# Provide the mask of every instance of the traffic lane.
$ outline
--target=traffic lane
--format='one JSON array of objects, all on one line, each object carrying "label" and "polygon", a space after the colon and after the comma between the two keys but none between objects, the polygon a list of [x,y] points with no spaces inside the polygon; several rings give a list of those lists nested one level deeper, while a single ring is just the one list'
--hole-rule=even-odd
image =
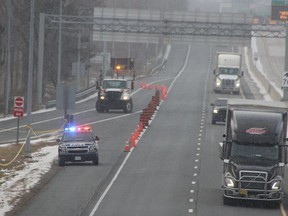
[{"label": "traffic lane", "polygon": [[[187,52],[187,48],[182,45],[173,45],[166,65],[167,67],[161,70],[160,72],[153,76],[149,76],[135,81],[136,89],[132,91],[132,96],[134,104],[134,109],[136,112],[145,108],[154,93],[156,84],[160,85],[164,85],[168,86],[171,82],[172,79],[181,68],[185,59],[185,56]],[[59,130],[64,124],[64,110],[57,110],[52,108],[45,111],[41,111],[31,114],[31,126],[39,135],[44,133],[45,134],[50,132]],[[104,113],[98,114],[94,113],[95,108],[95,104],[97,99],[96,94],[91,96],[86,100],[80,103],[76,103],[74,110],[68,110],[68,113],[73,114],[75,120],[79,123],[85,123],[87,119],[97,119],[99,120],[107,118],[111,118],[111,114],[119,115],[119,110],[110,112],[108,115],[102,114]],[[2,122],[0,129],[0,139],[2,142],[16,140],[17,118],[13,118],[6,121]],[[28,130],[27,126],[27,117],[25,116],[22,118],[20,118],[20,131],[19,135],[21,139],[26,138]],[[152,91],[139,91],[138,92],[136,87],[141,88],[141,82],[150,83],[154,81]],[[134,91],[137,91],[134,95]]]},{"label": "traffic lane", "polygon": [[[198,147],[197,144],[200,125],[204,90],[204,80],[206,75],[200,67],[207,67],[207,60],[209,57],[209,48],[206,47],[192,46],[193,54],[191,54],[184,72],[177,80],[174,84],[164,103],[161,106],[151,125],[147,130],[128,160],[119,176],[96,211],[94,215],[181,215],[185,215],[189,212],[190,204],[190,189],[193,175],[195,155]],[[191,90],[192,85],[196,90]]]},{"label": "traffic lane", "polygon": [[[41,215],[72,215],[76,212],[80,212],[85,208],[86,204],[93,195],[99,193],[100,187],[123,153],[126,140],[129,138],[131,133],[135,128],[139,120],[134,112],[133,114],[124,116],[120,118],[116,117],[111,119],[108,121],[99,121],[91,122],[90,115],[88,118],[94,130],[100,138],[99,149],[100,147],[99,153],[100,163],[98,167],[94,167],[86,164],[70,164],[63,168],[53,180],[50,184],[46,185],[40,193],[30,203],[19,215],[36,215],[41,213]],[[52,199],[55,197],[59,197],[61,201],[61,205],[59,207],[59,200]],[[77,194],[79,194],[79,198],[77,198]],[[81,190],[78,189],[79,186]]]},{"label": "traffic lane", "polygon": [[94,167],[90,162],[82,163],[67,163],[48,184],[44,186],[34,198],[17,215],[41,215],[46,216],[51,215],[79,215],[86,206],[92,196],[101,189],[101,184],[106,181],[111,170],[123,153],[125,144],[132,131],[138,123],[138,119],[131,115],[124,118],[118,118],[112,121],[102,122],[92,126],[100,138],[99,149],[99,165]]},{"label": "traffic lane", "polygon": [[[245,205],[245,202],[238,206],[229,206],[223,205],[221,191],[222,181],[223,163],[219,156],[219,144],[223,139],[222,135],[225,133],[225,124],[211,125],[212,113],[212,109],[209,105],[209,103],[219,97],[230,98],[241,98],[241,95],[221,94],[215,94],[213,91],[213,75],[210,73],[209,82],[210,83],[207,87],[208,100],[207,101],[205,121],[205,127],[203,135],[203,142],[201,143],[201,147],[200,156],[201,154],[200,162],[201,166],[198,179],[195,179],[196,184],[193,190],[197,191],[198,196],[194,198],[197,203],[196,211],[198,215],[231,215],[235,216],[240,215],[253,215],[257,214],[266,215],[281,215],[280,209],[267,209],[260,205]],[[242,92],[245,97],[251,97],[251,94],[259,94],[256,92],[251,92],[251,89],[255,89],[254,83],[246,77],[242,86]],[[253,203],[252,201],[247,203]],[[249,86],[249,88],[245,87]]]},{"label": "traffic lane", "polygon": [[217,216],[226,215],[231,215],[235,216],[246,215],[250,216],[257,215],[282,215],[280,209],[267,208],[267,207],[260,204],[252,201],[246,202],[240,202],[237,206],[232,206],[224,205],[222,201],[222,196],[221,191],[222,181],[223,163],[219,156],[219,144],[222,140],[222,136],[225,132],[225,125],[213,125],[210,123],[211,115],[209,111],[207,123],[206,126],[204,142],[201,146],[201,168],[198,181],[199,185],[197,191],[198,191],[197,204],[197,215],[213,215]]}]

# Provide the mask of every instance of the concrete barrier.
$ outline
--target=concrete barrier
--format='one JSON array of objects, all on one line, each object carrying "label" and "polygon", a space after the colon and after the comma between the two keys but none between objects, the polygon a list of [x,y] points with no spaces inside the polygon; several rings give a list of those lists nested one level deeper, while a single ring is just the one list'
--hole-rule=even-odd
[{"label": "concrete barrier", "polygon": [[268,77],[257,69],[253,62],[252,52],[250,48],[246,48],[245,51],[247,51],[245,56],[247,57],[246,60],[246,64],[251,73],[253,73],[253,74],[259,83],[261,83],[262,87],[264,88],[271,98],[272,100],[277,101],[281,101],[282,97],[282,96],[277,88],[272,84],[270,82]]}]

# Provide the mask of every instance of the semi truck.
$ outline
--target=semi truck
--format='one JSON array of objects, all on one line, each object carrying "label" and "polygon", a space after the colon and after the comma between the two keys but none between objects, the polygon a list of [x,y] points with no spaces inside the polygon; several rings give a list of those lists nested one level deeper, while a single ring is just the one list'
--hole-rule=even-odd
[{"label": "semi truck", "polygon": [[273,102],[257,100],[228,99],[226,116],[225,133],[223,136],[223,142],[220,142],[219,149],[220,157],[223,161],[222,198],[225,205],[233,204],[238,200],[250,200],[264,202],[270,206],[278,207],[282,202],[284,194],[283,188],[284,172],[284,168],[287,163],[287,117],[288,105],[284,102]]},{"label": "semi truck", "polygon": [[240,53],[218,52],[216,54],[216,67],[214,70],[214,92],[217,93],[229,93],[238,94],[240,93],[241,81],[241,77],[243,77],[243,72],[241,68],[242,62],[242,56]]}]

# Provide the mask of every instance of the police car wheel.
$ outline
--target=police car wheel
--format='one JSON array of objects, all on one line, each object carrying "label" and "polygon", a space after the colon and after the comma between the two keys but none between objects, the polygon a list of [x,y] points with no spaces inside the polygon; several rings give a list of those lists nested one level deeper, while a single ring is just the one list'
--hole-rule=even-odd
[{"label": "police car wheel", "polygon": [[65,165],[65,161],[63,159],[59,159],[58,162],[59,166],[64,166]]},{"label": "police car wheel", "polygon": [[99,157],[96,157],[96,158],[92,160],[92,162],[94,165],[98,165],[99,163]]}]

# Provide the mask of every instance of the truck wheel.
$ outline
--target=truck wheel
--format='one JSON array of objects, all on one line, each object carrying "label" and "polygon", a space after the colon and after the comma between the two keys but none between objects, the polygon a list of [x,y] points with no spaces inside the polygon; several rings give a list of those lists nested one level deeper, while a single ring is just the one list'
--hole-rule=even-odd
[{"label": "truck wheel", "polygon": [[97,100],[96,105],[96,111],[100,113],[104,112],[104,109],[103,108]]},{"label": "truck wheel", "polygon": [[98,165],[99,163],[99,157],[98,156],[92,160],[92,162],[94,165]]},{"label": "truck wheel", "polygon": [[58,161],[59,166],[64,166],[65,164],[65,160],[59,158]]},{"label": "truck wheel", "polygon": [[133,109],[133,105],[132,101],[128,101],[130,102],[127,102],[123,110],[125,113],[131,113]]}]

